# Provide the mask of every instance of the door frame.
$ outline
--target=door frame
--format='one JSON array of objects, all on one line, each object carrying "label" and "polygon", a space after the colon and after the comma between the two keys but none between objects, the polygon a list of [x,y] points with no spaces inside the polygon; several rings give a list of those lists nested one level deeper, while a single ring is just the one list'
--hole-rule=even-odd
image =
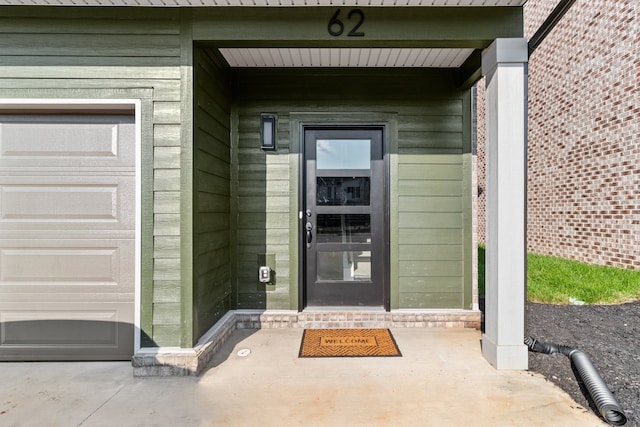
[{"label": "door frame", "polygon": [[[391,268],[390,251],[390,190],[391,186],[390,177],[390,161],[389,156],[391,144],[390,128],[395,129],[395,115],[384,114],[384,119],[379,121],[381,113],[374,113],[370,115],[349,113],[342,114],[334,113],[312,120],[297,120],[297,141],[299,149],[298,178],[298,204],[297,208],[298,226],[295,234],[298,244],[298,311],[303,311],[307,308],[306,287],[306,264],[305,260],[306,246],[304,236],[306,232],[304,226],[306,221],[303,210],[306,203],[306,199],[305,129],[311,128],[342,129],[379,129],[382,133],[383,177],[384,182],[383,195],[384,215],[383,213],[384,231],[383,257],[385,261],[383,268],[382,286],[383,290],[383,310],[390,311],[391,305],[391,287],[390,272]],[[344,121],[340,118],[355,116],[351,119]]]}]

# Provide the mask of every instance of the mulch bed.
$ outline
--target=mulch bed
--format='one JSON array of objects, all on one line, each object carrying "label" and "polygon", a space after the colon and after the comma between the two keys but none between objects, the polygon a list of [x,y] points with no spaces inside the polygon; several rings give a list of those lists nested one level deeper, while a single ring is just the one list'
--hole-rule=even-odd
[{"label": "mulch bed", "polygon": [[[640,427],[640,301],[616,305],[559,305],[527,303],[525,333],[541,341],[564,345],[576,348],[587,354],[614,395],[625,412],[628,419],[626,426],[633,427]],[[542,375],[569,394],[581,407],[590,408],[596,415],[600,416],[593,402],[589,401],[580,386],[572,369],[570,361],[566,356],[559,354],[549,355],[529,352],[529,370]]]}]

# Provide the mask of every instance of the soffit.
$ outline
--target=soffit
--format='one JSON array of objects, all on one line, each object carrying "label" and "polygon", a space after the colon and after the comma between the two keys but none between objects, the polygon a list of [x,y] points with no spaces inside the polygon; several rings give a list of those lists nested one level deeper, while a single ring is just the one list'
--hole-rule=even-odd
[{"label": "soffit", "polygon": [[336,0],[199,0],[0,0],[0,5],[16,5],[31,6],[35,5],[52,6],[134,6],[157,7],[195,7],[210,6],[283,7],[294,6],[307,7],[328,6],[332,7],[341,6],[350,6],[373,7],[377,6],[388,7],[400,7],[404,6],[417,7],[485,7],[522,6],[527,0]]},{"label": "soffit", "polygon": [[231,67],[421,67],[454,68],[460,67],[473,51],[473,49],[413,48],[223,48],[219,50]]}]

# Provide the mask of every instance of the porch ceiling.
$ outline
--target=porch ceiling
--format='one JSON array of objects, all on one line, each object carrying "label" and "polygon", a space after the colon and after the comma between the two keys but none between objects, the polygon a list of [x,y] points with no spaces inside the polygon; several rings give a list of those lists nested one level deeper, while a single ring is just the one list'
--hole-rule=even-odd
[{"label": "porch ceiling", "polygon": [[231,67],[421,67],[454,68],[460,67],[473,51],[473,49],[467,48],[446,49],[442,48],[223,48],[219,50]]},{"label": "porch ceiling", "polygon": [[337,2],[333,0],[4,0],[0,3],[7,5],[18,5],[73,6],[115,6],[182,7],[221,6],[243,6],[252,7],[271,6],[278,7],[299,6],[303,7],[330,6],[359,6],[363,7],[380,6],[386,7],[393,6],[429,7],[437,6],[458,7],[477,6],[481,7],[510,6],[522,6],[527,0],[344,0]]}]

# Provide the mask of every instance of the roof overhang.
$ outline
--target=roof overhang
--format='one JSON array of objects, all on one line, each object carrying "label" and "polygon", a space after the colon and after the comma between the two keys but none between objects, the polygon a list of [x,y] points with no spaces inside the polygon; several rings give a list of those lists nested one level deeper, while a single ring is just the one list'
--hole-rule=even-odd
[{"label": "roof overhang", "polygon": [[[478,79],[480,67],[480,52],[497,38],[522,37],[522,7],[527,0],[0,0],[0,5],[13,5],[2,9],[15,16],[49,16],[48,6],[56,9],[55,16],[63,18],[68,10],[72,20],[126,18],[189,20],[189,37],[200,46],[219,50],[229,65],[234,68],[438,68],[452,69],[462,86],[468,86]],[[361,37],[351,37],[350,33],[338,38],[327,25],[334,13],[342,13],[340,20],[351,19],[350,13],[356,11],[366,23],[359,29]],[[253,9],[248,16],[246,8]],[[100,13],[91,12],[99,7]]]},{"label": "roof overhang", "polygon": [[339,1],[331,0],[0,0],[0,5],[33,6],[95,6],[99,7],[112,6],[151,7],[269,7],[323,7],[357,6],[364,7],[490,7],[523,6],[526,0],[343,0]]}]

